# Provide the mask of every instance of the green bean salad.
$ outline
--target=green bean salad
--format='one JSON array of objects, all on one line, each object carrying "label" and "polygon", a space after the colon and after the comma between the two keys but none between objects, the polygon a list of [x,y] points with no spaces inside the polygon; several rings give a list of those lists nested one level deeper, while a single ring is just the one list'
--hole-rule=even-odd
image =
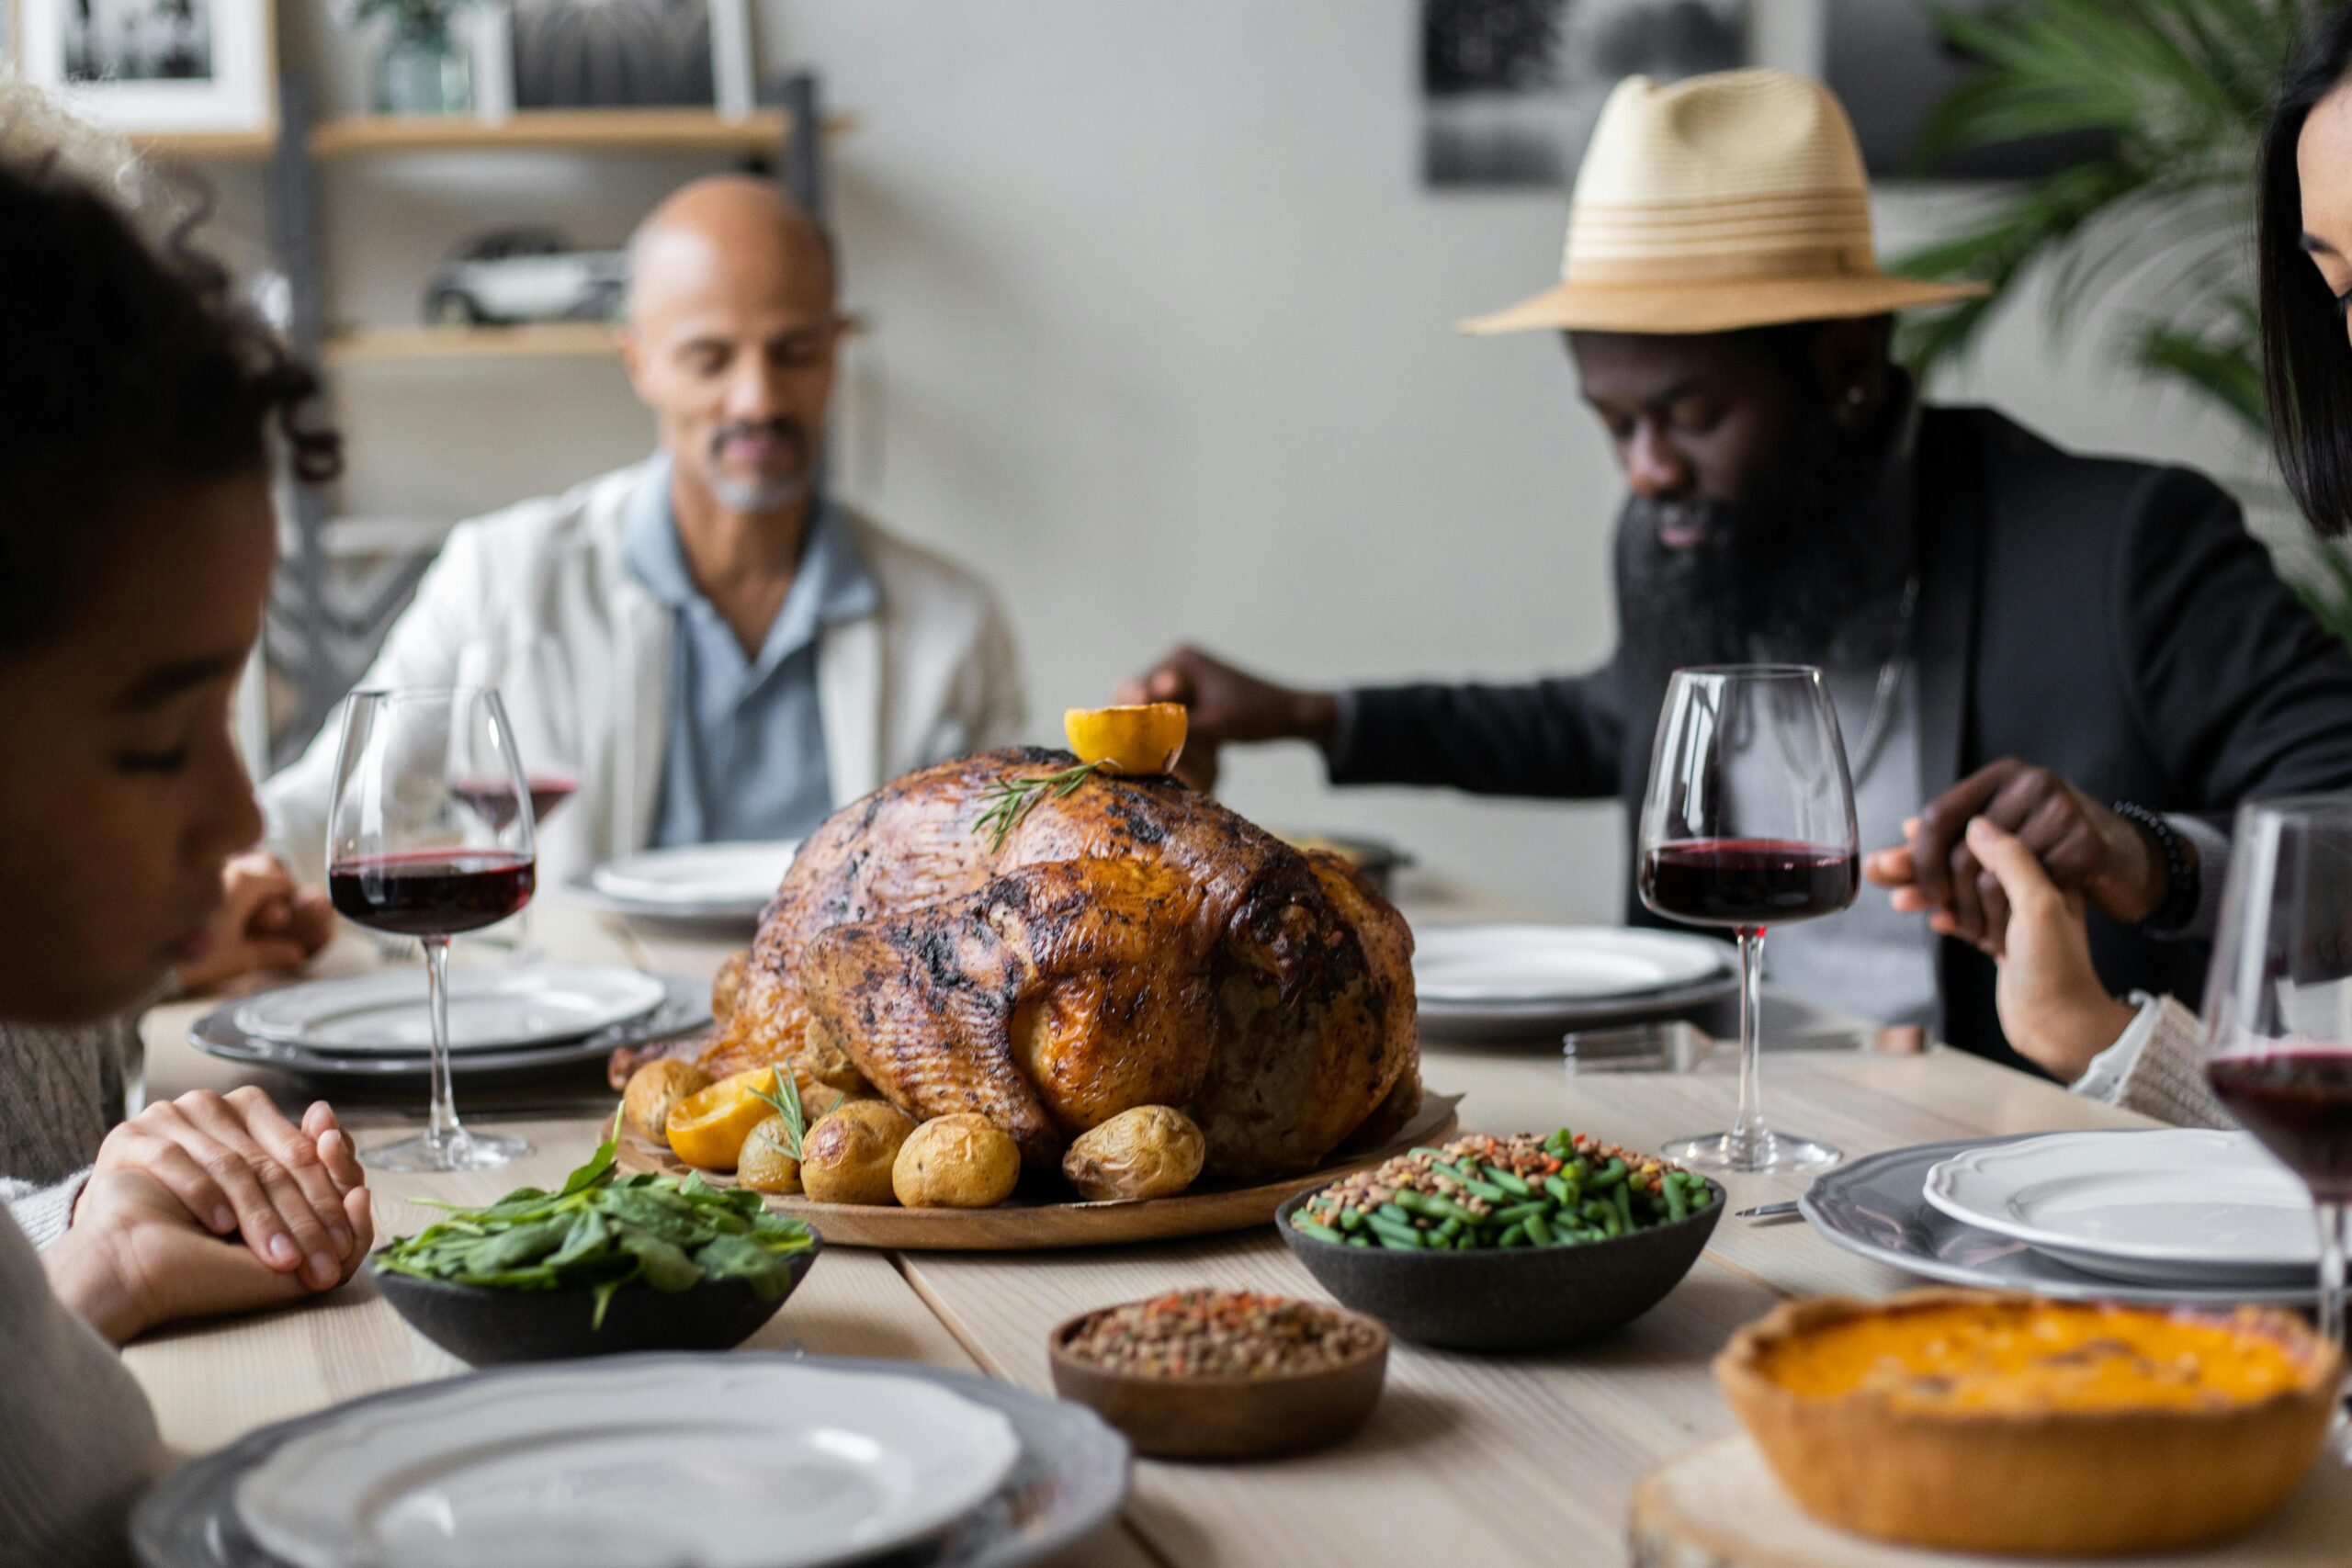
[{"label": "green bean salad", "polygon": [[1707,1180],[1668,1162],[1561,1128],[1547,1136],[1468,1134],[1440,1148],[1417,1147],[1314,1193],[1288,1221],[1299,1233],[1329,1244],[1415,1251],[1573,1246],[1609,1239],[1682,1220],[1716,1201]]}]

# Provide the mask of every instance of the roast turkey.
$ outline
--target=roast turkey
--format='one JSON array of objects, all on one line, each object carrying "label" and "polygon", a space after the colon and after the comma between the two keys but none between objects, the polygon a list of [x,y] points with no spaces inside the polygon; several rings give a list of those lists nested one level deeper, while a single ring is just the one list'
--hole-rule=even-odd
[{"label": "roast turkey", "polygon": [[788,1063],[814,1107],[870,1086],[916,1119],[976,1111],[1012,1134],[1029,1167],[1056,1168],[1069,1139],[1125,1110],[1149,1103],[1179,1107],[1204,1131],[1209,1175],[1236,1180],[1310,1170],[1352,1134],[1390,1132],[1411,1116],[1419,1096],[1408,927],[1341,856],[1294,848],[1174,779],[1093,773],[1065,795],[1045,792],[1001,841],[981,824],[1000,785],[1070,767],[1068,753],[1020,749],[991,751],[909,775],[834,814],[806,841],[763,919],[747,962],[721,976],[722,1024],[699,1060],[713,1076]]}]

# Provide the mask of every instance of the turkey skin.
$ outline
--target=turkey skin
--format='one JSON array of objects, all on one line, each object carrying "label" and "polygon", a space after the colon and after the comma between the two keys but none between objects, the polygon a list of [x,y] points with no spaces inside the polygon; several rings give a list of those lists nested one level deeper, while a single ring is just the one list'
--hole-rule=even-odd
[{"label": "turkey skin", "polygon": [[[1418,1110],[1419,1089],[1409,931],[1401,916],[1339,855],[1295,849],[1174,779],[1093,773],[1066,795],[1042,795],[997,845],[980,824],[1001,785],[1072,766],[1067,752],[1015,749],[985,753],[910,774],[834,814],[806,841],[767,911],[747,960],[721,973],[718,1031],[699,1059],[713,1077],[773,1064],[790,1066],[815,1111],[839,1093],[878,1092],[917,1120],[978,1111],[1011,1134],[1030,1168],[1056,1168],[1070,1138],[1136,1105],[1173,1105],[1201,1126],[1208,1152],[1204,1174],[1233,1181],[1309,1171],[1352,1134],[1393,1131]],[[639,1060],[616,1058],[616,1078]]]}]

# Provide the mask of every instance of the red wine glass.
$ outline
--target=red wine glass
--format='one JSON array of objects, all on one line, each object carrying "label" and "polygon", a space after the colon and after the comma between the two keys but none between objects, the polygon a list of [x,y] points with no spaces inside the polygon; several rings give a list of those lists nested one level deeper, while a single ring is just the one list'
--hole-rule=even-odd
[{"label": "red wine glass", "polygon": [[1804,1170],[1834,1164],[1842,1153],[1826,1142],[1770,1130],[1761,1114],[1758,1067],[1759,987],[1763,940],[1769,925],[1832,915],[1851,906],[1859,888],[1858,837],[1849,770],[1836,716],[1818,670],[1805,665],[1747,665],[1683,669],[1673,673],[1661,710],[1639,835],[1638,887],[1646,908],[1679,922],[1729,929],[1736,934],[1741,975],[1739,1085],[1736,1117],[1731,1130],[1669,1143],[1666,1157],[1701,1168],[1745,1174]]},{"label": "red wine glass", "polygon": [[528,903],[536,885],[533,818],[515,744],[497,693],[478,687],[355,692],[345,705],[327,849],[330,900],[345,917],[379,932],[421,939],[425,954],[431,1035],[431,1110],[427,1129],[418,1136],[369,1152],[368,1164],[394,1171],[450,1171],[495,1168],[531,1152],[520,1138],[469,1133],[455,1115],[449,1066],[447,962],[451,937],[507,919]]},{"label": "red wine glass", "polygon": [[[544,634],[469,643],[460,652],[457,683],[490,688],[499,694],[517,746],[535,828],[542,832],[555,811],[576,792],[580,772],[580,719],[570,660],[561,641]],[[526,905],[512,923],[510,959],[516,964],[539,963],[546,957],[533,938],[533,906]],[[503,781],[468,780],[464,785],[474,792],[481,809],[495,810],[511,798],[503,793]]]},{"label": "red wine glass", "polygon": [[2250,801],[2237,814],[2220,920],[2206,990],[2206,1074],[2215,1095],[2246,1130],[2307,1185],[2315,1205],[2318,1229],[2320,1331],[2341,1345],[2346,1325],[2346,1210],[2352,1200],[2352,795]]}]

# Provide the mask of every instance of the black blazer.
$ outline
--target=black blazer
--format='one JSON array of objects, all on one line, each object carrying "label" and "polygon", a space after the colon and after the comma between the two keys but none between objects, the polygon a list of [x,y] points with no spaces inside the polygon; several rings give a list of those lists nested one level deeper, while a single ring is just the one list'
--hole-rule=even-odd
[{"label": "black blazer", "polygon": [[[2067,454],[1987,409],[1923,410],[1914,471],[1921,593],[1917,627],[1923,785],[1929,797],[1983,764],[2010,754],[2056,770],[2094,797],[2225,819],[2245,796],[2352,789],[2352,656],[2297,602],[2221,489],[2189,470]],[[1359,691],[1352,723],[1329,763],[1333,782],[1442,784],[1479,793],[1566,798],[1620,796],[1636,828],[1664,676],[1642,677],[1623,652],[1591,673],[1519,685],[1419,685]],[[2100,975],[2113,991],[2170,992],[2196,1006],[2207,955],[2203,943],[2156,941],[2093,914],[2090,943]],[[2017,1065],[1996,1019],[1992,963],[1949,939],[1939,947],[1939,1037]],[[1656,924],[1640,904],[1626,878],[1628,918]]]}]

